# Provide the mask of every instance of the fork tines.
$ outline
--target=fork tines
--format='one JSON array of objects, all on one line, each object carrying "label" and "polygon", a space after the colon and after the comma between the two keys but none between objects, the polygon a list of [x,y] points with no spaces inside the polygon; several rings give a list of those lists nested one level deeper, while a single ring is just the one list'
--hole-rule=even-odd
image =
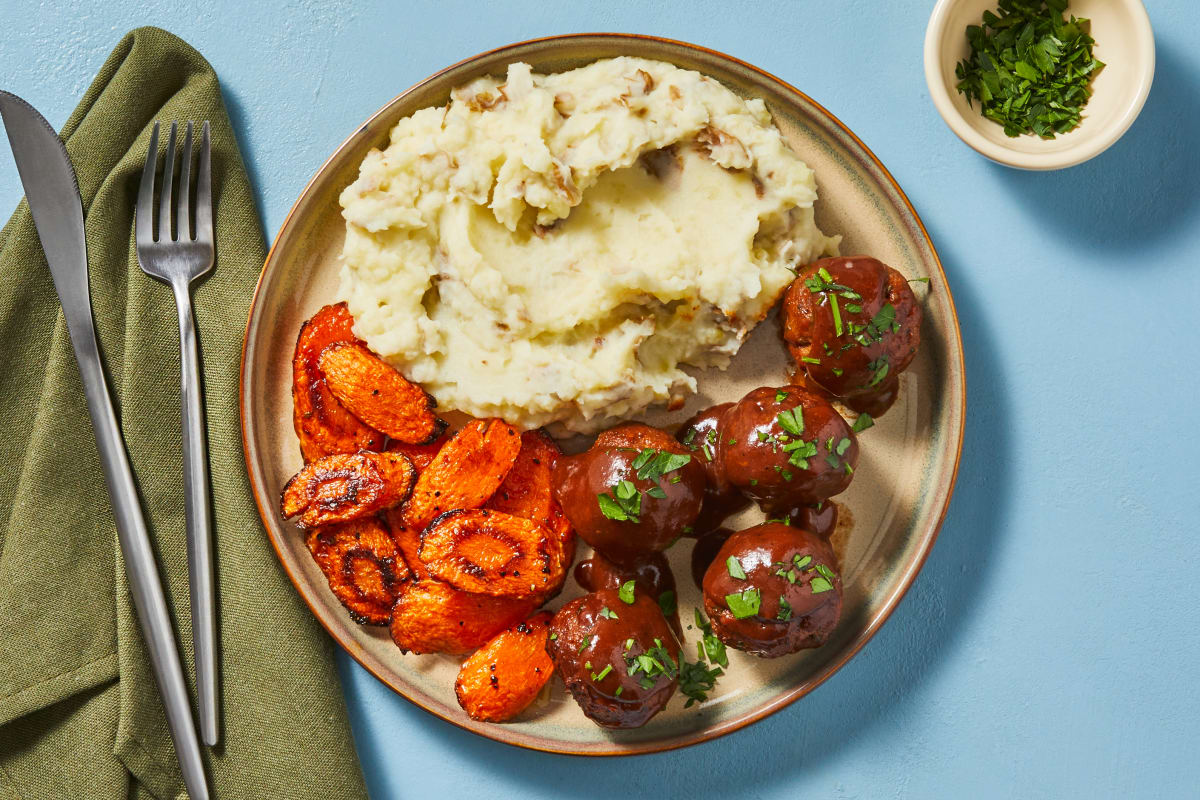
[{"label": "fork tines", "polygon": [[196,241],[211,244],[213,239],[212,223],[210,126],[208,121],[202,122],[198,163],[198,178],[195,188],[195,209],[193,226],[191,195],[191,178],[194,122],[186,122],[178,185],[175,180],[176,144],[178,123],[171,122],[159,196],[157,220],[154,211],[155,178],[158,159],[159,122],[154,123],[138,196],[136,219],[136,238],[140,244],[164,241]]}]

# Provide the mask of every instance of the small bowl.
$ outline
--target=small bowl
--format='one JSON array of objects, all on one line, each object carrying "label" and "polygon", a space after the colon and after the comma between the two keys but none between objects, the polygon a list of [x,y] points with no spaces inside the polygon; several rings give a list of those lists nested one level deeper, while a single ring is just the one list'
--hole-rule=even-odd
[{"label": "small bowl", "polygon": [[970,56],[965,27],[980,24],[985,10],[996,11],[997,0],[938,0],[930,19],[924,43],[924,68],[929,91],[935,106],[952,131],[970,147],[993,161],[1013,167],[1030,170],[1053,170],[1077,165],[1101,153],[1120,138],[1140,113],[1152,84],[1155,66],[1155,45],[1149,18],[1141,0],[1072,0],[1066,14],[1090,19],[1095,56],[1106,65],[1093,80],[1093,94],[1083,111],[1083,118],[1078,128],[1049,140],[1031,134],[1012,138],[1005,135],[1002,126],[982,116],[977,103],[970,107],[965,96],[956,90],[955,65]]}]

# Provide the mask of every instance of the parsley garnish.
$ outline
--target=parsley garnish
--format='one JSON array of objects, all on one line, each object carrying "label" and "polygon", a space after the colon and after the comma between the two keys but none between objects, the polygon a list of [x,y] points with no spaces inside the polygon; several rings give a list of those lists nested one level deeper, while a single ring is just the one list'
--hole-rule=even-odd
[{"label": "parsley garnish", "polygon": [[753,616],[758,613],[761,602],[761,594],[757,588],[750,588],[739,593],[729,594],[725,596],[726,605],[736,619],[741,619]]},{"label": "parsley garnish", "polygon": [[641,451],[631,464],[639,480],[658,481],[665,475],[684,466],[692,460],[690,455],[673,453],[668,451],[659,451],[648,448]]},{"label": "parsley garnish", "polygon": [[606,606],[599,611],[599,616],[610,619],[618,619],[618,615]]},{"label": "parsley garnish", "polygon": [[999,124],[1010,138],[1029,133],[1049,139],[1073,129],[1081,123],[1081,112],[1091,96],[1091,80],[1104,64],[1094,58],[1089,19],[1063,18],[1069,0],[998,0],[998,13],[985,11],[980,25],[967,26],[966,35],[971,51],[968,59],[956,64],[957,90],[967,97],[968,103],[979,102],[982,115]]},{"label": "parsley garnish", "polygon": [[728,668],[728,659],[725,644],[714,635],[710,624],[700,613],[699,609],[694,609],[694,617],[696,626],[703,634],[702,640],[697,642],[698,652],[701,658],[707,657],[710,662]]},{"label": "parsley garnish", "polygon": [[735,579],[745,580],[747,576],[740,562],[736,556],[732,555],[728,557],[726,564],[728,574]]},{"label": "parsley garnish", "polygon": [[[623,480],[612,487],[611,494],[603,493],[597,495],[598,504],[603,515],[609,519],[639,523],[640,519],[642,494],[654,499],[664,499],[668,496],[660,486],[653,486],[640,493],[633,481]],[[638,479],[659,482],[665,475],[682,467],[691,461],[690,455],[667,452],[647,448],[640,451],[631,464]],[[706,455],[712,450],[705,444]]]},{"label": "parsley garnish", "polygon": [[781,389],[777,389],[775,396],[775,400],[777,403],[782,402],[788,397],[788,393]]},{"label": "parsley garnish", "polygon": [[793,612],[790,604],[786,601],[785,597],[781,595],[779,599],[779,607],[776,618],[782,621],[786,621],[791,619]]},{"label": "parsley garnish", "polygon": [[690,662],[684,660],[680,666],[679,675],[679,691],[688,699],[684,707],[688,708],[697,702],[702,702],[708,699],[708,692],[715,687],[716,679],[724,674],[720,667],[712,667],[710,670],[704,661]]},{"label": "parsley garnish", "polygon": [[618,521],[640,522],[640,515],[641,496],[632,481],[624,480],[613,486],[611,496],[605,492],[597,495],[600,510],[605,517]]},{"label": "parsley garnish", "polygon": [[629,580],[621,585],[618,591],[618,596],[620,600],[627,604],[633,604],[635,601],[635,580]]},{"label": "parsley garnish", "polygon": [[797,436],[801,435],[804,430],[803,412],[801,407],[796,408],[783,411],[778,414],[776,418],[777,422],[782,429],[790,434]]},{"label": "parsley garnish", "polygon": [[852,426],[852,429],[856,434],[871,427],[874,425],[873,417],[866,413],[861,413],[856,419]]},{"label": "parsley garnish", "polygon": [[606,664],[604,668],[598,673],[591,673],[591,679],[596,682],[603,680],[612,670],[612,664]]},{"label": "parsley garnish", "polygon": [[674,591],[666,590],[659,595],[658,600],[658,604],[664,615],[669,616],[676,612],[676,596]]}]

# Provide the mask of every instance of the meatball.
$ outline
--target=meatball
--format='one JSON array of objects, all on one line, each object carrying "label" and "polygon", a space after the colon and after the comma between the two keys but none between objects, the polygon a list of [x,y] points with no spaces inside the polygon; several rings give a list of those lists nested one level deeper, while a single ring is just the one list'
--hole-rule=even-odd
[{"label": "meatball", "polygon": [[648,593],[636,592],[632,603],[623,602],[617,589],[605,589],[579,597],[564,606],[553,617],[547,649],[567,687],[586,715],[602,726],[613,728],[638,728],[664,708],[677,686],[678,667],[681,662],[681,647],[657,603]]},{"label": "meatball", "polygon": [[785,293],[782,305],[783,337],[803,381],[841,400],[851,408],[877,416],[889,409],[899,390],[898,376],[911,362],[919,346],[922,310],[903,274],[873,258],[857,256],[822,259],[805,268]]},{"label": "meatball", "polygon": [[823,538],[829,539],[836,529],[839,516],[839,505],[833,501],[829,500],[814,504],[805,505],[791,509],[785,516],[788,523],[793,526],[814,533]]},{"label": "meatball", "polygon": [[554,473],[555,494],[572,526],[585,541],[611,561],[628,564],[665,549],[692,524],[700,510],[705,486],[704,470],[686,448],[662,430],[631,422],[601,433],[588,451],[559,460]]},{"label": "meatball", "polygon": [[677,607],[676,582],[667,559],[663,553],[654,553],[632,564],[624,565],[613,563],[597,552],[592,557],[577,564],[574,571],[575,581],[587,592],[609,589],[618,590],[630,581],[634,582],[633,592],[647,594],[657,602],[677,635],[682,636]]},{"label": "meatball", "polygon": [[832,548],[827,541],[808,531],[776,522],[767,523],[735,533],[724,544],[705,574],[703,582],[703,604],[715,634],[727,645],[762,657],[772,658],[823,645],[836,626],[841,612],[842,585]]},{"label": "meatball", "polygon": [[798,386],[790,385],[778,388],[766,387],[753,390],[724,414],[718,427],[717,458],[721,460],[726,479],[734,486],[758,502],[769,515],[784,513],[798,506],[822,501],[845,490],[851,481],[858,454],[856,435],[828,401],[817,393]]},{"label": "meatball", "polygon": [[723,461],[717,457],[717,428],[722,415],[735,404],[723,403],[701,411],[684,423],[677,433],[677,439],[688,448],[704,469],[706,481],[703,501],[700,513],[695,522],[685,534],[699,538],[720,526],[724,519],[748,505],[750,500],[728,481],[723,471]]}]

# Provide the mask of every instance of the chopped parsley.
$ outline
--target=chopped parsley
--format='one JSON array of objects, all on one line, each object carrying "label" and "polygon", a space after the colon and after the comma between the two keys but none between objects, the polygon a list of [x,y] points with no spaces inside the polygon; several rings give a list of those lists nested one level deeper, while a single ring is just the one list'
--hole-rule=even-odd
[{"label": "chopped parsley", "polygon": [[621,601],[627,604],[633,604],[635,601],[635,590],[636,580],[629,580],[621,585],[618,591],[618,596]]},{"label": "chopped parsley", "polygon": [[730,555],[727,560],[726,564],[728,574],[735,579],[745,580],[747,576],[738,558],[734,555]]},{"label": "chopped parsley", "polygon": [[665,475],[682,467],[691,461],[691,455],[673,453],[668,451],[660,451],[648,448],[641,451],[631,464],[636,473],[637,478],[641,480],[658,481]]},{"label": "chopped parsley", "polygon": [[778,620],[785,621],[790,620],[793,613],[792,608],[783,595],[779,596],[779,608],[776,617]]},{"label": "chopped parsley", "polygon": [[654,639],[655,646],[636,656],[626,656],[627,674],[632,677],[640,672],[643,676],[639,680],[639,685],[646,689],[653,688],[659,677],[674,678],[678,671],[678,665],[663,645],[661,639]]},{"label": "chopped parsley", "polygon": [[683,660],[679,670],[679,689],[682,695],[688,698],[684,707],[688,708],[698,702],[702,702],[708,700],[708,692],[712,691],[718,678],[724,674],[723,670],[719,667],[715,666],[710,669],[704,661],[690,662]]},{"label": "chopped parsley", "polygon": [[839,440],[835,448],[835,451],[838,456],[844,455],[851,443],[850,439],[845,437]]},{"label": "chopped parsley", "polygon": [[750,588],[738,593],[729,594],[725,596],[726,605],[736,619],[742,619],[756,615],[760,609],[761,601],[760,591],[756,588]]},{"label": "chopped parsley", "polygon": [[779,413],[776,418],[777,423],[784,431],[795,436],[801,435],[804,431],[803,410],[799,408],[786,410]]},{"label": "chopped parsley", "polygon": [[670,590],[666,590],[658,596],[658,604],[664,615],[669,616],[675,613],[677,608],[675,591]]},{"label": "chopped parsley", "polygon": [[868,413],[861,413],[856,419],[852,426],[852,430],[856,433],[866,430],[874,425],[874,420]]},{"label": "chopped parsley", "polygon": [[784,451],[789,453],[788,463],[801,469],[809,469],[808,459],[818,454],[816,442],[810,441],[797,440],[784,446]]},{"label": "chopped parsley", "polygon": [[996,12],[984,11],[980,25],[967,25],[966,38],[970,46],[970,56],[956,65],[957,89],[973,105],[976,100],[983,116],[1001,125],[1009,138],[1031,133],[1049,140],[1080,125],[1083,110],[1091,95],[1091,81],[1104,64],[1093,56],[1094,39],[1090,35],[1090,20],[1063,17],[1069,0],[999,0]]},{"label": "chopped parsley", "polygon": [[694,609],[694,617],[697,628],[701,631],[703,636],[702,640],[697,642],[698,655],[702,658],[707,657],[708,662],[728,668],[728,659],[725,644],[713,634],[711,624],[703,617],[698,609]]},{"label": "chopped parsley", "polygon": [[610,619],[618,619],[618,615],[606,606],[599,611],[599,616]]},{"label": "chopped parsley", "polygon": [[[608,519],[640,523],[642,495],[656,499],[664,499],[668,496],[661,486],[655,485],[640,493],[633,481],[623,479],[611,488],[611,493],[601,493],[596,496],[602,514]],[[690,462],[692,456],[647,448],[640,451],[630,465],[639,480],[658,482],[665,476]],[[671,483],[679,482],[672,478]]]},{"label": "chopped parsley", "polygon": [[603,680],[612,670],[612,665],[607,663],[599,673],[592,673],[591,676],[592,681],[597,682]]},{"label": "chopped parsley", "polygon": [[618,521],[640,522],[641,495],[632,481],[624,480],[612,487],[611,494],[603,493],[597,495],[598,502],[601,512],[605,517]]},{"label": "chopped parsley", "polygon": [[777,403],[782,402],[788,397],[788,392],[781,389],[777,389],[775,396],[775,400]]},{"label": "chopped parsley", "polygon": [[875,360],[867,364],[868,369],[873,370],[873,375],[868,384],[868,387],[873,387],[877,385],[887,376],[889,369],[889,363],[886,354],[880,356]]}]

